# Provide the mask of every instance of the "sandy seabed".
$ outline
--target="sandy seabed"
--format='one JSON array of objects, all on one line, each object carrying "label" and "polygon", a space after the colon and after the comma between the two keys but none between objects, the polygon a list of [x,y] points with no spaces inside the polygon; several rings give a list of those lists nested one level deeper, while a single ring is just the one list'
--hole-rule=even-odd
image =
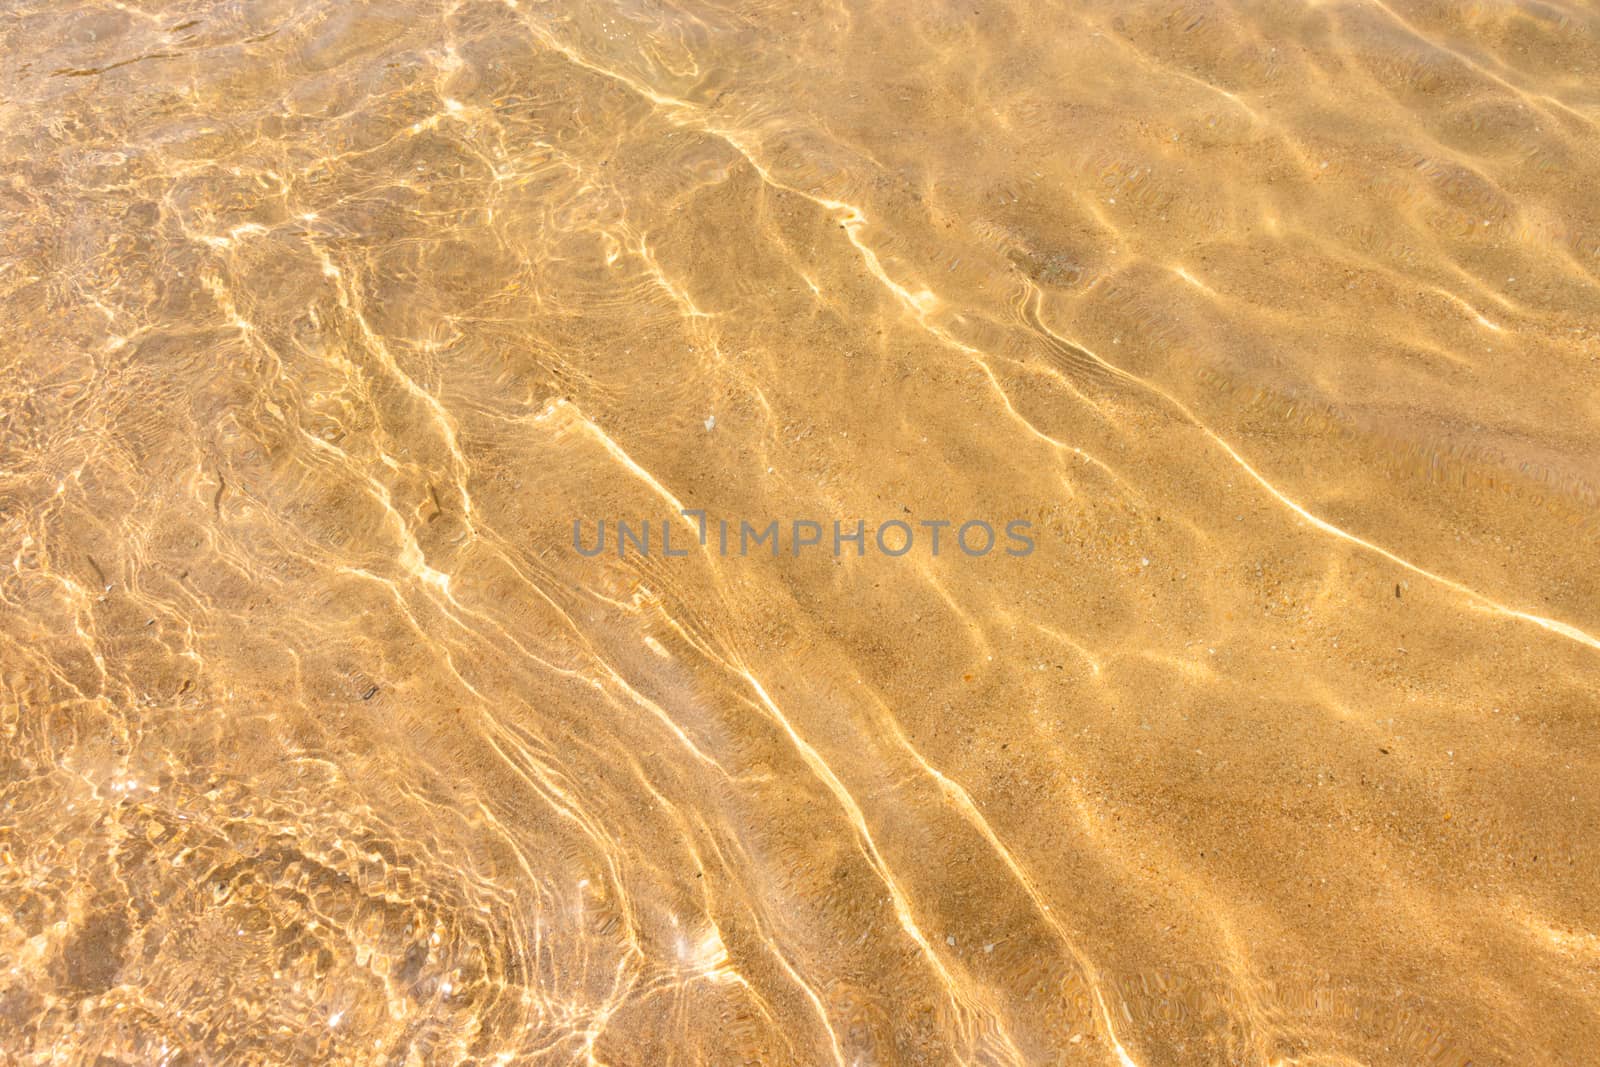
[{"label": "sandy seabed", "polygon": [[[0,1061],[22,1065],[1164,1065],[1520,1067],[1600,1064],[1600,11],[1578,2],[1089,3],[700,0],[0,0]],[[928,523],[988,523],[995,551],[932,550]],[[716,521],[781,524],[779,551],[722,549]],[[647,525],[655,542],[585,553],[599,522]],[[912,530],[907,552],[882,550],[884,523]],[[795,522],[817,523],[818,545],[796,552]],[[1015,522],[1034,547],[1005,552]]]}]

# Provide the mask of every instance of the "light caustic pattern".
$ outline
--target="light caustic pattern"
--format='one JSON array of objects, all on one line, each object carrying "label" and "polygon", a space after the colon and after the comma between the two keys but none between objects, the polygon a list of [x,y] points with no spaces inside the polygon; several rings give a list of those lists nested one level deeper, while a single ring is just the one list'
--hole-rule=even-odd
[{"label": "light caustic pattern", "polygon": [[[9,0],[0,19],[0,1061],[21,1064],[702,1064],[1527,1065],[1592,1063],[1600,1043],[1600,495],[1600,13],[1579,3],[1035,3],[173,0]],[[1033,555],[723,554],[698,546],[680,508],[738,520],[1030,520]],[[687,557],[574,553],[572,519],[673,521]]]}]

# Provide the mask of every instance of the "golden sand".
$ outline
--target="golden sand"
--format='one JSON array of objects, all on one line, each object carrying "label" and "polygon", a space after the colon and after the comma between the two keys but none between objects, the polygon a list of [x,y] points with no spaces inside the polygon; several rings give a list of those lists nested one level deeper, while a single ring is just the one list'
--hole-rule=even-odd
[{"label": "golden sand", "polygon": [[[1600,16],[1578,2],[1109,3],[643,0],[7,0],[0,21],[0,1062],[24,1065],[1057,1065],[1584,1065],[1600,1063]],[[602,523],[652,538],[586,555]],[[988,523],[995,548],[971,554],[954,540],[964,523]],[[778,522],[778,552],[737,538]]]}]

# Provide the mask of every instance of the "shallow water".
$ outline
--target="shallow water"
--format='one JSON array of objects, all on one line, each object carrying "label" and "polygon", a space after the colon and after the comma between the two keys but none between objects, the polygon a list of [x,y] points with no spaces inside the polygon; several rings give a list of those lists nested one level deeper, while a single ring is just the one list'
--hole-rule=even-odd
[{"label": "shallow water", "polygon": [[[1573,3],[787,3],[8,0],[0,12],[0,835],[0,1059],[21,1064],[1518,1064],[1593,1064],[1600,1044],[1600,688],[1600,13]],[[651,526],[651,552],[615,547],[618,522]],[[998,532],[985,555],[952,540],[967,521]],[[779,553],[737,539],[778,521]],[[816,522],[820,545],[794,548],[795,522]]]}]

